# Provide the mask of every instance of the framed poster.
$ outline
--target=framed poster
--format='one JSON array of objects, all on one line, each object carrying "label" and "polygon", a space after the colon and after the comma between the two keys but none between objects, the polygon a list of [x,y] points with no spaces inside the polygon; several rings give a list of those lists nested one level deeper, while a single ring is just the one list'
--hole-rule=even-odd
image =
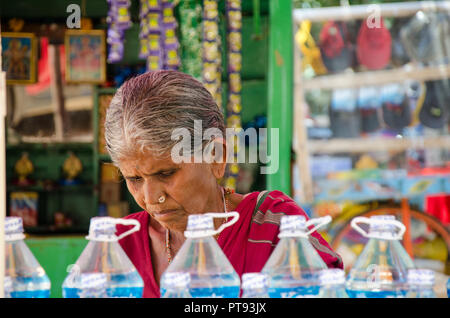
[{"label": "framed poster", "polygon": [[103,30],[67,30],[65,33],[65,45],[66,67],[65,77],[67,83],[103,83],[106,79],[106,57],[105,34]]},{"label": "framed poster", "polygon": [[32,33],[10,32],[1,32],[2,58],[2,69],[6,74],[6,78],[7,84],[30,84],[36,82],[36,74],[37,46],[36,36]]}]

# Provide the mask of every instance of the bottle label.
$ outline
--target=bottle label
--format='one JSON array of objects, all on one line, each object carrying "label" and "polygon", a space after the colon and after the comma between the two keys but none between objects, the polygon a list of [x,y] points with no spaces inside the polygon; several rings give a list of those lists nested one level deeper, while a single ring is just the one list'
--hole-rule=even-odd
[{"label": "bottle label", "polygon": [[305,287],[301,286],[303,287],[285,288],[269,288],[268,291],[270,297],[273,298],[314,298],[318,296],[320,287],[318,286],[311,286]]},{"label": "bottle label", "polygon": [[350,290],[346,290],[350,298],[404,298],[408,292],[403,290],[395,291],[381,291],[359,290]]}]

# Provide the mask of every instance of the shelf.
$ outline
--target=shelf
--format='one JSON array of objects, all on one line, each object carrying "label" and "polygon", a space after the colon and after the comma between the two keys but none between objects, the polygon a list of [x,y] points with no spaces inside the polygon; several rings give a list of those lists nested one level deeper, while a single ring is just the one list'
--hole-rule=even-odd
[{"label": "shelf", "polygon": [[92,191],[95,185],[91,184],[81,184],[79,185],[66,185],[68,186],[59,185],[50,186],[34,185],[27,186],[9,185],[7,187],[7,191],[10,192],[16,192],[14,191],[25,192],[29,191],[36,192],[62,192],[71,191],[69,192],[78,191]]},{"label": "shelf", "polygon": [[71,150],[75,151],[79,150],[84,151],[92,151],[92,142],[88,143],[30,143],[6,144],[6,150],[62,150]]},{"label": "shelf", "polygon": [[98,157],[99,160],[102,161],[110,162],[112,161],[110,156],[107,154],[99,154]]},{"label": "shelf", "polygon": [[390,70],[373,71],[353,73],[344,73],[320,76],[310,79],[304,79],[295,82],[296,89],[312,90],[321,89],[329,89],[356,88],[364,86],[370,86],[385,85],[388,83],[393,83],[404,82],[408,80],[428,81],[446,79],[450,76],[450,65],[444,65],[425,67],[420,67],[409,65],[405,65],[404,67]]},{"label": "shelf", "polygon": [[395,17],[395,18],[412,16],[414,14],[418,11],[450,11],[450,3],[447,1],[413,1],[400,3],[398,2],[393,3],[369,4],[333,7],[321,8],[297,9],[293,9],[293,19],[294,23],[300,23],[303,21],[308,20],[312,22],[320,22],[329,20],[340,21],[346,21],[358,19],[364,19],[376,13],[385,18],[390,17]]},{"label": "shelf", "polygon": [[58,227],[50,225],[41,225],[43,226],[28,227],[24,227],[24,231],[26,235],[38,235],[53,234],[51,235],[58,234],[82,234],[86,235],[88,232],[88,228],[86,227],[77,226],[65,227]]},{"label": "shelf", "polygon": [[404,151],[410,149],[429,149],[433,148],[440,149],[450,149],[450,136],[442,136],[438,137],[416,138],[415,139],[405,138],[383,138],[379,137],[373,138],[336,139],[324,140],[310,140],[308,143],[308,150],[311,154],[354,153],[376,152],[395,151],[395,152]]}]

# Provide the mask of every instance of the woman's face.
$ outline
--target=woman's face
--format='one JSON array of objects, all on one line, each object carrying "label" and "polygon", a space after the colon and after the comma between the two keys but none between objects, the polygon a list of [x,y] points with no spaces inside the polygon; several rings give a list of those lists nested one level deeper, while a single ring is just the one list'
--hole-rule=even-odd
[{"label": "woman's face", "polygon": [[[119,168],[126,181],[128,189],[140,207],[146,211],[161,225],[172,230],[185,231],[188,215],[208,212],[217,209],[217,202],[218,190],[217,179],[223,177],[225,165],[202,163],[174,163],[169,156],[163,159],[156,157],[150,152],[144,152],[120,161]],[[158,200],[161,196],[165,196],[165,200],[162,204]]]}]

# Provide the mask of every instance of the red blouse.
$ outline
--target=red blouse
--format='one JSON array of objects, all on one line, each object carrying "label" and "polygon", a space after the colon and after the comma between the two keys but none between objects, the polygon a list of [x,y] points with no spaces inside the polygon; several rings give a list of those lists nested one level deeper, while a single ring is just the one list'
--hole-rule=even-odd
[{"label": "red blouse", "polygon": [[[239,275],[248,272],[260,272],[279,240],[278,238],[281,215],[303,215],[308,219],[307,215],[291,198],[280,191],[275,190],[270,192],[254,214],[258,196],[261,192],[253,192],[246,196],[238,205],[235,210],[240,214],[238,221],[233,225],[224,229],[218,239],[218,243]],[[143,297],[148,298],[160,297],[160,291],[155,279],[150,250],[150,237],[148,233],[148,226],[150,215],[145,211],[128,215],[124,218],[133,218],[139,221],[141,225],[140,230],[122,239],[120,244],[134,265],[144,281],[144,292]],[[343,264],[339,255],[335,253],[319,233],[315,232],[308,238],[329,268],[343,268]],[[128,229],[121,225],[117,225],[118,235]]]}]

